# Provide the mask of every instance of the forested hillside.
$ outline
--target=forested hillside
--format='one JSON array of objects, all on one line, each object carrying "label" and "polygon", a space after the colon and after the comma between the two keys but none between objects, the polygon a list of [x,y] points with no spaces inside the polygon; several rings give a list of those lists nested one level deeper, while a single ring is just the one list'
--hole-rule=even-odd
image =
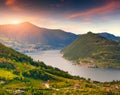
[{"label": "forested hillside", "polygon": [[91,33],[93,32],[89,32],[86,34],[82,35],[67,47],[61,51],[64,53],[64,57],[70,60],[76,61],[79,64],[83,64],[95,67],[107,67],[116,68],[120,68],[120,59],[119,61],[120,55],[120,42],[118,41],[110,40],[97,34]]}]

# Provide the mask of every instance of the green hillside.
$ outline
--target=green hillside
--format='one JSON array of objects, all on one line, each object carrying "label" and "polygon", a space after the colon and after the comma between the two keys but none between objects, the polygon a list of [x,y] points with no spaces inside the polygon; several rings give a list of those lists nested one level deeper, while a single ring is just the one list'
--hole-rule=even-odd
[{"label": "green hillside", "polygon": [[97,95],[119,95],[120,93],[119,89],[120,87],[120,82],[118,81],[117,81],[102,83],[90,80],[90,79],[87,80],[83,78],[81,78],[74,76],[69,75],[67,72],[62,71],[57,68],[54,68],[50,66],[46,66],[43,62],[36,62],[34,61],[29,57],[16,51],[1,44],[0,45],[0,95],[96,95],[97,92]]},{"label": "green hillside", "polygon": [[118,41],[116,41],[110,40],[101,36],[100,35],[89,32],[86,34],[82,35],[67,47],[63,50],[61,51],[64,53],[64,57],[70,60],[76,61],[78,64],[91,66],[96,67],[105,67],[120,68],[120,59],[119,61],[120,55],[120,42]]}]

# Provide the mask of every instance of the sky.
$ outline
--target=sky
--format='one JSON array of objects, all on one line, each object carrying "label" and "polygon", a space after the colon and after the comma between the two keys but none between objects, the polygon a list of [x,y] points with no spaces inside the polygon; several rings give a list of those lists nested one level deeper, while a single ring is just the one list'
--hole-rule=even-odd
[{"label": "sky", "polygon": [[60,29],[64,30],[68,32],[72,32],[78,34],[83,34],[89,32],[87,31],[91,31],[95,33],[102,32],[106,32],[111,33],[115,35],[120,36],[120,0],[0,0],[0,25],[5,24],[11,24],[21,22],[30,22],[40,27],[43,27],[53,29]]}]

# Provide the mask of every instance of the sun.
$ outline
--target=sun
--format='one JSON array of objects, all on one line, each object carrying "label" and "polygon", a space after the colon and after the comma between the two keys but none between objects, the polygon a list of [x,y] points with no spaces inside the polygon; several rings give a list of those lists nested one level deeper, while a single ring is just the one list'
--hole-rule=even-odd
[{"label": "sun", "polygon": [[15,24],[20,24],[22,22],[19,20],[14,20],[10,23]]}]

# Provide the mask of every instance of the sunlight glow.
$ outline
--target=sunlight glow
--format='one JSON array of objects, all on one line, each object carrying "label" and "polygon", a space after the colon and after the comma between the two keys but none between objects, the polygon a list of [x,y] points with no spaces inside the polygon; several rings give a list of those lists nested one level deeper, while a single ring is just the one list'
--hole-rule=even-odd
[{"label": "sunlight glow", "polygon": [[15,24],[20,24],[22,22],[19,20],[14,20],[10,23]]}]

